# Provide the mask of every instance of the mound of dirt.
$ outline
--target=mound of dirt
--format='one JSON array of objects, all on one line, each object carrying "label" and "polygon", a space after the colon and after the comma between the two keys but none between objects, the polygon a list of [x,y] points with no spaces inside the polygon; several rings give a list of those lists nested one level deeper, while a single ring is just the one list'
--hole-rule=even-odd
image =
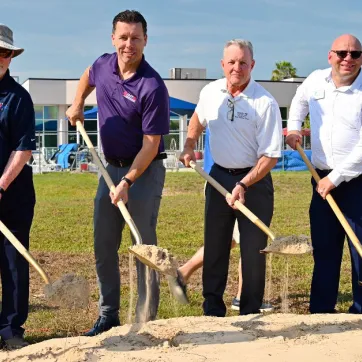
[{"label": "mound of dirt", "polygon": [[49,340],[11,352],[0,352],[0,361],[26,362],[51,361],[63,362],[82,361],[134,361],[167,361],[186,362],[217,361],[230,361],[235,360],[281,362],[287,361],[300,362],[307,360],[322,362],[328,361],[362,361],[362,351],[358,348],[362,335],[362,325],[361,316],[344,314],[314,315],[272,314],[268,315],[253,315],[223,318],[203,317],[189,317],[166,320],[159,320],[142,325],[125,325],[114,329],[95,337],[78,337]]}]

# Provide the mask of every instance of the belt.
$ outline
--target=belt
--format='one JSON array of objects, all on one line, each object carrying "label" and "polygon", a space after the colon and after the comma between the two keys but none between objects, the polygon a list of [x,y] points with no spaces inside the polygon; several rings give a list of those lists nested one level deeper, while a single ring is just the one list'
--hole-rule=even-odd
[{"label": "belt", "polygon": [[[106,157],[105,160],[106,158],[107,163],[115,167],[121,168],[124,167],[130,166],[133,162],[135,158],[127,159],[111,159]],[[165,159],[167,158],[167,154],[165,153],[161,153],[157,155],[156,156],[152,161]]]},{"label": "belt", "polygon": [[322,170],[320,169],[316,169],[317,172],[320,177],[323,178],[327,176],[331,171],[332,173],[332,169],[326,169]]},{"label": "belt", "polygon": [[215,163],[214,164],[215,166],[221,170],[228,173],[232,175],[238,175],[247,173],[253,168],[251,167],[241,168],[233,169],[225,168]]}]

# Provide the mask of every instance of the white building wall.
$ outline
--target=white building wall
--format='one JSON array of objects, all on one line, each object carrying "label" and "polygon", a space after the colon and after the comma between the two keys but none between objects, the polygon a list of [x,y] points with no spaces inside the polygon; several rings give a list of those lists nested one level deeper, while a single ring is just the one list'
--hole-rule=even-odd
[{"label": "white building wall", "polygon": [[[71,105],[74,99],[79,80],[62,80],[40,79],[30,79],[23,83],[23,87],[29,91],[35,105],[58,105],[58,144],[68,143],[68,122],[65,118],[66,109]],[[197,80],[190,79],[186,80],[166,79],[165,83],[168,89],[170,96],[192,103],[197,104],[200,92],[202,88],[213,80]],[[257,82],[271,93],[277,101],[280,107],[284,107],[289,108],[293,97],[297,88],[302,82],[283,82],[259,81]],[[96,105],[96,93],[94,90],[87,99],[85,105],[92,106]]]}]

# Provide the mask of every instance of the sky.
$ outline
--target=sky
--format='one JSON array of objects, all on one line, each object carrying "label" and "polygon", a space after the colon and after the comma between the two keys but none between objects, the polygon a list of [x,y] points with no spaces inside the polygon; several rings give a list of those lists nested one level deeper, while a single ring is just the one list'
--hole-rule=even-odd
[{"label": "sky", "polygon": [[180,0],[139,0],[135,1],[97,0],[4,0],[1,5],[0,22],[9,26],[14,32],[15,45],[25,48],[25,52],[13,60],[10,68],[12,75],[19,75],[21,83],[29,78],[79,78],[85,69],[95,61],[101,54],[114,52],[111,42],[112,21],[115,15],[126,9],[141,11],[148,24],[148,43],[145,49],[146,60],[156,69],[163,78],[170,78],[170,68],[206,68],[208,80],[223,76],[220,64],[224,43],[230,39],[239,38],[250,40],[253,44],[256,63],[252,77],[257,80],[269,80],[276,61],[290,61],[297,69],[298,76],[306,76],[316,69],[328,67],[327,54],[333,40],[341,34],[350,33],[362,40],[362,0],[256,0],[252,1]]}]

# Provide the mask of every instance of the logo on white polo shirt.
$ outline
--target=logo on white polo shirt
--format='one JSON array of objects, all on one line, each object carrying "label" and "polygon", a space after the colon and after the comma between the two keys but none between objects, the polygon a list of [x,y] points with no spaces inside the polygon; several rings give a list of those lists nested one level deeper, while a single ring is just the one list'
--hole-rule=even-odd
[{"label": "logo on white polo shirt", "polygon": [[137,101],[136,100],[136,97],[129,93],[130,92],[124,91],[123,93],[123,97],[124,97],[129,100],[133,102]]},{"label": "logo on white polo shirt", "polygon": [[244,112],[236,112],[235,118],[244,119],[244,120],[248,120],[248,113]]}]

